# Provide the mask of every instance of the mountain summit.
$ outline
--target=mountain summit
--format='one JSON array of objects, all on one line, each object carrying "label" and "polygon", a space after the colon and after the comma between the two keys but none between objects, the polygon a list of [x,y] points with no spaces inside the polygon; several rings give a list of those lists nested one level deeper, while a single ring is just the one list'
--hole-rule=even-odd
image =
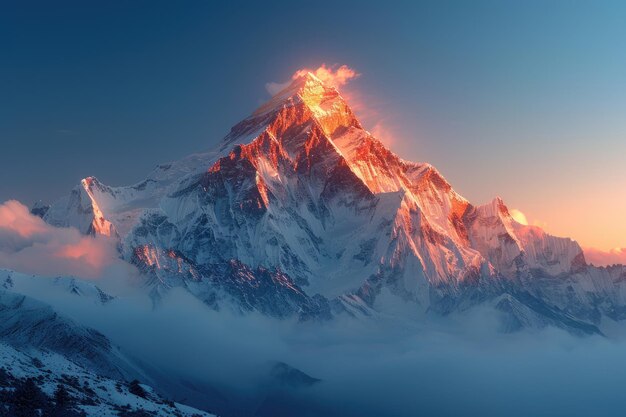
[{"label": "mountain summit", "polygon": [[193,155],[176,162],[160,165],[142,182],[128,187],[107,187],[94,178],[84,179],[69,195],[52,205],[43,218],[56,226],[74,226],[86,234],[104,234],[119,237],[122,256],[142,270],[155,303],[167,288],[182,286],[215,309],[226,307],[241,311],[258,311],[275,317],[330,318],[337,314],[374,315],[392,312],[398,303],[412,304],[415,313],[453,314],[484,304],[494,308],[507,331],[529,326],[554,325],[582,333],[598,332],[602,315],[620,320],[626,310],[620,295],[625,268],[596,268],[586,265],[581,247],[570,239],[551,236],[537,227],[516,223],[501,198],[477,207],[461,197],[432,165],[403,161],[365,130],[337,89],[326,84],[307,71],[233,128],[214,150]]}]

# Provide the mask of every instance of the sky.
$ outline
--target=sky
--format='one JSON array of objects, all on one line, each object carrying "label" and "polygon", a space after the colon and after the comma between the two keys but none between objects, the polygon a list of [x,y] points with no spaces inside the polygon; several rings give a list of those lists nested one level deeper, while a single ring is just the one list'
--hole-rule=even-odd
[{"label": "sky", "polygon": [[49,202],[68,192],[82,178],[92,174],[108,185],[123,185],[140,181],[155,165],[212,147],[239,121],[269,97],[265,84],[286,81],[298,68],[346,64],[361,75],[346,86],[362,105],[356,110],[366,126],[404,159],[433,163],[458,192],[477,205],[498,197],[552,234],[575,238],[583,245],[605,250],[626,246],[626,48],[626,4],[618,1],[530,1],[332,2],[206,2],[112,1],[4,2],[0,4],[0,200],[16,199],[28,205],[40,199]]}]

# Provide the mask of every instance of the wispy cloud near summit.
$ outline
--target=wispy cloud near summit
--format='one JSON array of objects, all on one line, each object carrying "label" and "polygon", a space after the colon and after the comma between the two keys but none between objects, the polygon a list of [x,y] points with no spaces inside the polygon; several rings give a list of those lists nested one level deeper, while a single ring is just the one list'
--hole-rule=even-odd
[{"label": "wispy cloud near summit", "polygon": [[303,68],[296,71],[289,80],[282,82],[270,82],[266,83],[265,87],[268,93],[273,96],[289,85],[292,81],[309,73],[313,74],[327,85],[337,88],[344,86],[351,80],[362,75],[346,65],[339,65],[337,64],[329,66],[322,62],[321,66],[316,69]]},{"label": "wispy cloud near summit", "polygon": [[312,73],[323,82],[326,84],[337,88],[347,84],[351,80],[360,76],[361,75],[354,70],[346,65],[342,65],[338,67],[336,65],[332,66],[328,66],[324,63],[320,67],[314,70],[308,69],[303,69],[296,71],[292,77],[292,80],[298,78],[308,73]]}]

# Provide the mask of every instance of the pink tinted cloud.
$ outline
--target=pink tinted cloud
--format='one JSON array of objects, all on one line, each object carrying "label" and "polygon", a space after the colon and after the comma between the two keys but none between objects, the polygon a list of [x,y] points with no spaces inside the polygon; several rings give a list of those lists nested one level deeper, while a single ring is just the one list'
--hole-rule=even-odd
[{"label": "pink tinted cloud", "polygon": [[44,232],[47,226],[40,218],[30,214],[27,208],[17,201],[11,200],[0,205],[0,229],[6,229],[11,230],[21,237],[26,238],[30,237],[36,234]]},{"label": "pink tinted cloud", "polygon": [[584,253],[586,261],[597,266],[604,266],[616,264],[626,264],[626,248],[617,248],[606,251],[594,248],[585,248]]},{"label": "pink tinted cloud", "polygon": [[0,267],[16,270],[22,272],[49,276],[54,275],[73,275],[88,278],[98,278],[111,265],[121,262],[118,258],[115,241],[110,238],[85,236],[73,228],[57,228],[49,225],[40,218],[31,214],[26,206],[16,201],[8,201],[0,205]]}]

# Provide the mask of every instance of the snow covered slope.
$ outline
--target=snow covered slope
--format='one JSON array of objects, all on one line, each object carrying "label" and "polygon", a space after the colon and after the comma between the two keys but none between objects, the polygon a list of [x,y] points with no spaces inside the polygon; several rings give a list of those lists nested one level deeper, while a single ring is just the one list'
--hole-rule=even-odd
[{"label": "snow covered slope", "polygon": [[[233,128],[216,149],[157,167],[144,182],[128,187],[107,187],[90,176],[69,195],[50,206],[43,218],[53,225],[78,227],[85,234],[119,235],[123,257],[144,271],[147,285],[156,302],[169,287],[182,286],[216,309],[226,307],[241,311],[255,310],[275,317],[326,318],[339,313],[376,315],[376,299],[383,287],[402,300],[414,302],[416,311],[448,314],[506,295],[510,305],[529,307],[540,316],[548,315],[566,327],[580,319],[592,327],[581,326],[593,333],[607,311],[596,309],[596,290],[616,309],[621,305],[621,273],[587,266],[580,245],[569,239],[550,236],[539,228],[516,223],[501,198],[482,206],[475,206],[459,195],[432,165],[403,161],[364,129],[338,91],[307,72]],[[576,310],[568,299],[570,285],[585,308]]]},{"label": "snow covered slope", "polygon": [[[15,274],[9,271],[0,271],[0,280],[2,288],[0,292],[0,341],[21,349],[44,349],[67,357],[78,364],[86,367],[99,374],[118,379],[136,378],[142,372],[118,350],[104,335],[93,329],[84,326],[57,311],[46,303],[16,291],[15,282],[22,281],[21,274]],[[68,282],[58,281],[49,283],[60,286],[61,291],[77,291],[85,285]],[[101,292],[96,295],[95,302],[107,302],[105,296]],[[39,278],[40,283],[44,285],[43,278]]]},{"label": "snow covered slope", "polygon": [[[140,390],[126,382],[108,378],[94,372],[90,368],[79,365],[56,353],[37,349],[19,350],[0,342],[0,394],[3,398],[0,402],[0,415],[17,415],[12,413],[30,408],[34,413],[29,415],[36,415],[38,409],[44,415],[77,416],[81,415],[104,417],[111,417],[123,415],[130,415],[134,412],[144,411],[143,415],[160,416],[209,417],[213,415],[200,410],[167,400],[158,395],[150,386],[140,385]],[[12,402],[14,392],[21,392],[21,401]],[[62,397],[57,393],[60,389],[67,394]]]},{"label": "snow covered slope", "polygon": [[[144,360],[137,361],[126,354],[102,333],[84,324],[86,315],[105,314],[120,306],[114,303],[118,300],[91,283],[70,277],[49,278],[29,275],[7,270],[0,270],[0,366],[4,371],[0,370],[0,405],[11,407],[11,393],[27,386],[27,379],[32,379],[43,393],[35,396],[31,383],[27,405],[35,405],[42,402],[56,408],[52,395],[60,384],[71,394],[74,413],[84,411],[90,416],[133,415],[131,411],[140,410],[156,416],[173,416],[210,415],[204,412],[166,400],[149,386],[142,385],[145,394],[135,395],[128,382],[135,380],[150,383],[160,393],[179,393],[184,399],[189,394],[196,394],[195,390],[184,387],[176,378],[163,376],[159,371]],[[43,415],[61,415],[74,416],[65,410],[60,414],[44,409]],[[70,304],[79,303],[78,308],[70,308]],[[10,408],[7,415],[14,415]],[[76,313],[70,315],[66,310]]]}]

